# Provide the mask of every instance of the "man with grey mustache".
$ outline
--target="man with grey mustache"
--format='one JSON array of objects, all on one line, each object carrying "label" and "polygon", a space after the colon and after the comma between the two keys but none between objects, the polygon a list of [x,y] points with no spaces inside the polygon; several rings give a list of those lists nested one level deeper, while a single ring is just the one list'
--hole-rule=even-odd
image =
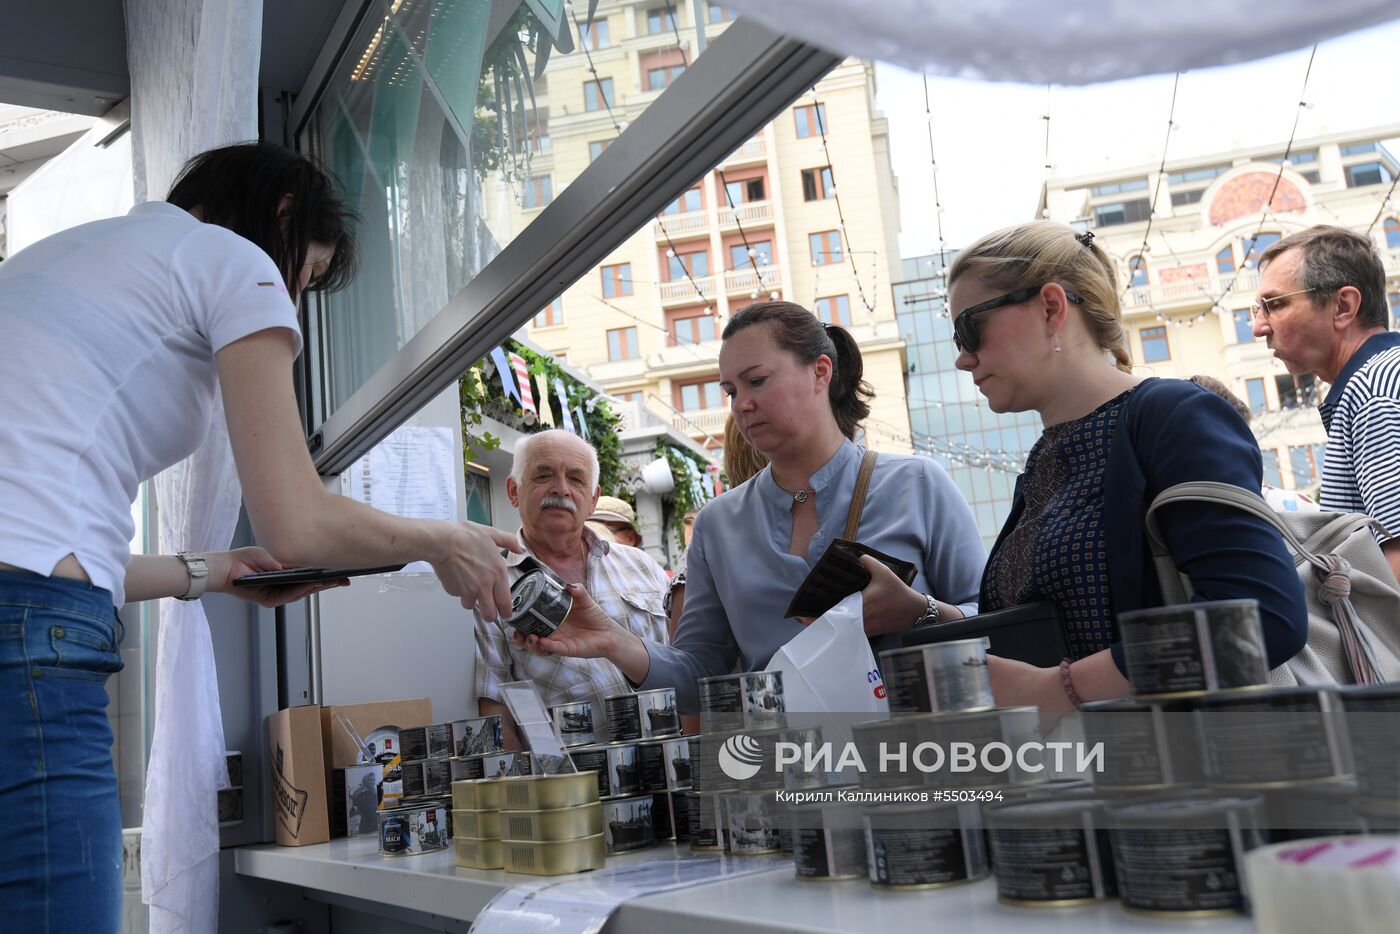
[{"label": "man with grey mustache", "polygon": [[[528,568],[527,557],[545,566],[567,584],[577,584],[614,619],[643,638],[667,642],[667,625],[661,603],[669,582],[663,569],[639,548],[603,540],[584,525],[599,499],[597,454],[589,444],[568,431],[552,429],[525,436],[515,447],[511,476],[506,481],[506,493],[520,515],[519,541],[525,553],[506,556],[512,583]],[[606,659],[583,659],[538,655],[513,643],[503,624],[476,619],[476,689],[481,716],[501,714],[506,747],[518,750],[520,743],[499,689],[504,682],[533,680],[547,706],[580,701],[593,701],[595,723],[602,723],[602,698],[632,690],[622,673]]]}]

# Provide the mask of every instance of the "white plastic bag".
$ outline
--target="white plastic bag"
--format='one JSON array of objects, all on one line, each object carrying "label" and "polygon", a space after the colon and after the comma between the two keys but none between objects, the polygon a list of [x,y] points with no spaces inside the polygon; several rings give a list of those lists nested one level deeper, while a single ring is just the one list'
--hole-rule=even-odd
[{"label": "white plastic bag", "polygon": [[786,710],[790,713],[816,713],[885,715],[889,710],[885,686],[863,627],[863,603],[861,593],[847,597],[807,627],[776,652],[765,670],[781,672]]}]

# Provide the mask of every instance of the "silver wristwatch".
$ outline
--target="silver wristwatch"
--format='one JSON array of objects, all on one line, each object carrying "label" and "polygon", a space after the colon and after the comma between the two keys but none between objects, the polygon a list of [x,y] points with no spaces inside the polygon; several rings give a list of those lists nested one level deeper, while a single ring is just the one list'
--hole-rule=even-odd
[{"label": "silver wristwatch", "polygon": [[927,604],[924,613],[913,623],[913,627],[919,627],[937,624],[940,618],[938,606],[935,597],[931,595],[926,596]]},{"label": "silver wristwatch", "polygon": [[189,578],[189,586],[186,592],[176,599],[187,601],[196,600],[203,596],[207,590],[209,579],[209,570],[206,558],[202,555],[191,552],[183,552],[176,555],[185,565]]}]

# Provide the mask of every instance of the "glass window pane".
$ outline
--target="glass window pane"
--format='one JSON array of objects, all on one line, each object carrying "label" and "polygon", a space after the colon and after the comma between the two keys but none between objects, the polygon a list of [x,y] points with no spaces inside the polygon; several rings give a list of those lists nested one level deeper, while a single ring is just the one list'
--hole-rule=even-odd
[{"label": "glass window pane", "polygon": [[1263,379],[1248,379],[1246,384],[1248,403],[1252,412],[1261,412],[1267,409],[1267,398]]},{"label": "glass window pane", "polygon": [[700,408],[700,387],[695,384],[681,386],[681,408],[685,411],[692,411]]},{"label": "glass window pane", "polygon": [[1263,450],[1263,482],[1276,487],[1282,486],[1279,456],[1277,449]]},{"label": "glass window pane", "polygon": [[1233,313],[1236,341],[1240,343],[1249,343],[1253,341],[1251,312],[1247,309],[1237,309]]}]

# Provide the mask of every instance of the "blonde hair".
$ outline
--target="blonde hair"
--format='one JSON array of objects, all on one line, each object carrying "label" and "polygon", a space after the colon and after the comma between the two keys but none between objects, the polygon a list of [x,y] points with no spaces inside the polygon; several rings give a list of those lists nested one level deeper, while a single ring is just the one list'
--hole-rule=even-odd
[{"label": "blonde hair", "polygon": [[1128,373],[1132,368],[1122,324],[1117,286],[1118,276],[1113,260],[1099,247],[1091,243],[1092,234],[1079,233],[1067,225],[1045,220],[1037,220],[992,232],[958,253],[947,274],[950,287],[962,275],[972,274],[995,289],[1011,292],[1055,282],[1084,299],[1077,307],[1098,347],[1112,354],[1117,368]]},{"label": "blonde hair", "polygon": [[724,434],[723,467],[730,486],[738,486],[762,470],[768,463],[767,458],[752,447],[740,430],[732,414],[726,417]]}]

